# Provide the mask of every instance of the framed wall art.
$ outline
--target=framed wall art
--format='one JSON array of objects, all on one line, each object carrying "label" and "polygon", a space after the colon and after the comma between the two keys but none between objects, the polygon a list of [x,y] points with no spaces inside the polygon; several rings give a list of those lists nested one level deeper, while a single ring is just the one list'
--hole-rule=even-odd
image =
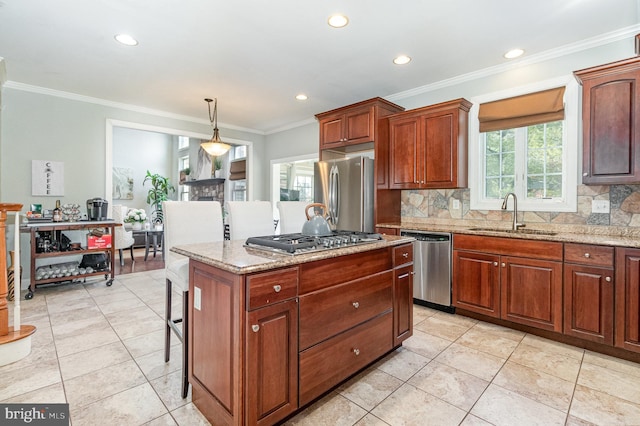
[{"label": "framed wall art", "polygon": [[133,169],[129,168],[113,167],[112,199],[117,200],[133,200],[133,191],[134,187],[133,174]]},{"label": "framed wall art", "polygon": [[64,163],[60,162],[45,160],[32,160],[32,196],[64,196]]}]

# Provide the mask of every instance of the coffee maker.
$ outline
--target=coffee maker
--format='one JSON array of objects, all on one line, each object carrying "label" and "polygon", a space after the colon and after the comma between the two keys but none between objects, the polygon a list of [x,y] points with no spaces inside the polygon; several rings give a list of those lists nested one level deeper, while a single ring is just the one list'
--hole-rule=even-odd
[{"label": "coffee maker", "polygon": [[107,218],[108,204],[107,200],[100,198],[95,198],[87,200],[87,216],[89,220],[94,221],[106,220]]}]

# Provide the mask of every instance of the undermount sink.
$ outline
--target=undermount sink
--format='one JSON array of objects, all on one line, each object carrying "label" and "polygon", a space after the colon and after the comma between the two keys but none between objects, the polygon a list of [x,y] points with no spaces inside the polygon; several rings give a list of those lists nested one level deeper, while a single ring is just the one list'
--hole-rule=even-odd
[{"label": "undermount sink", "polygon": [[516,234],[523,234],[546,235],[556,235],[558,232],[549,231],[534,229],[527,229],[525,228],[516,230],[508,229],[486,228],[470,228],[470,230],[474,231],[497,232]]}]

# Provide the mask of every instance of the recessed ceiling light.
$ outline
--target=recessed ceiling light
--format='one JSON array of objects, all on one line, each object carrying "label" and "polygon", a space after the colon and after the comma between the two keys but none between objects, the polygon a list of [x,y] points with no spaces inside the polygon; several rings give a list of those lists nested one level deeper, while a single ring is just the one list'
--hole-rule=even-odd
[{"label": "recessed ceiling light", "polygon": [[395,58],[394,57],[393,63],[399,65],[403,65],[408,63],[411,61],[411,57],[405,55],[401,55]]},{"label": "recessed ceiling light", "polygon": [[131,36],[127,34],[118,34],[114,36],[115,40],[125,45],[130,46],[136,46],[139,42]]},{"label": "recessed ceiling light", "polygon": [[308,99],[307,95],[303,94],[298,94],[297,96],[296,94],[296,99],[302,101],[306,100]]},{"label": "recessed ceiling light", "polygon": [[522,49],[517,48],[509,51],[504,54],[504,57],[508,59],[513,59],[518,57],[524,54],[524,50]]},{"label": "recessed ceiling light", "polygon": [[340,14],[329,16],[328,23],[331,27],[338,28],[340,28],[345,27],[348,23],[349,22],[348,17],[345,16]]}]

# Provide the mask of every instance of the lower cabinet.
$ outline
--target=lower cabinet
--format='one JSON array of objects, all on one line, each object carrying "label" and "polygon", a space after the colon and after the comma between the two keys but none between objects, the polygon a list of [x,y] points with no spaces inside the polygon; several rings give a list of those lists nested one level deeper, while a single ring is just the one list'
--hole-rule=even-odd
[{"label": "lower cabinet", "polygon": [[192,385],[193,402],[208,420],[214,425],[271,425],[276,424],[393,349],[412,334],[412,300],[413,244],[403,244],[254,273],[235,274],[195,260],[190,261],[189,320],[189,380]]},{"label": "lower cabinet", "polygon": [[399,345],[405,340],[412,336],[413,324],[413,278],[414,274],[413,267],[413,243],[393,248],[394,269],[393,288],[394,314],[393,343],[394,347]]},{"label": "lower cabinet", "polygon": [[615,254],[616,258],[615,295],[615,346],[636,352],[640,352],[640,249],[626,248],[616,248]]},{"label": "lower cabinet", "polygon": [[247,391],[246,416],[249,424],[270,425],[292,413],[298,408],[298,344],[297,340],[298,322],[298,301],[294,299],[255,310],[247,313],[246,348],[247,365],[246,386]]},{"label": "lower cabinet", "polygon": [[499,255],[488,254],[461,250],[453,250],[453,303],[456,307],[490,316],[496,318],[500,317],[500,272],[498,267],[500,259]]},{"label": "lower cabinet", "polygon": [[564,283],[564,334],[603,344],[612,345],[614,329],[613,324],[614,302],[613,280],[614,274],[614,247],[607,247],[566,243],[565,248]]},{"label": "lower cabinet", "polygon": [[500,261],[501,271],[501,318],[507,320],[547,330],[562,332],[562,262],[506,256],[502,256]]},{"label": "lower cabinet", "polygon": [[[562,243],[556,243],[521,240],[515,245],[513,239],[454,235],[453,283],[453,303],[457,308],[469,310],[493,317],[558,332],[562,332]],[[519,256],[509,256],[510,252]]]}]

